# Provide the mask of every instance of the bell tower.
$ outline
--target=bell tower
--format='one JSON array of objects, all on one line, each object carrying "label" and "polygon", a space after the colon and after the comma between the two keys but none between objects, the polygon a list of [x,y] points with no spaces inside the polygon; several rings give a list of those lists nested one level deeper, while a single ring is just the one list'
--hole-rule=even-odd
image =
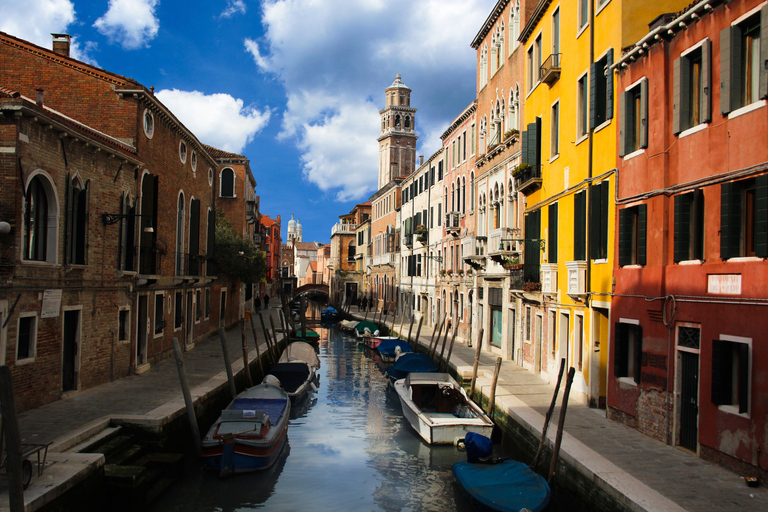
[{"label": "bell tower", "polygon": [[378,139],[379,145],[379,171],[378,188],[380,189],[395,178],[408,176],[415,170],[416,154],[416,142],[418,138],[415,133],[415,114],[417,109],[410,106],[410,98],[411,90],[401,80],[401,75],[397,74],[394,83],[385,90],[386,99],[385,108],[380,111],[381,119],[381,134]]}]

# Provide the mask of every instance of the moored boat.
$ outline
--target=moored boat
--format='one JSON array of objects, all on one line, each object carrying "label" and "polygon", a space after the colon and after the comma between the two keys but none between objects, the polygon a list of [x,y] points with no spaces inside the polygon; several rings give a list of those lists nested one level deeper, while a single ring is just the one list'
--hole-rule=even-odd
[{"label": "moored boat", "polygon": [[272,367],[264,381],[282,387],[293,403],[303,400],[311,389],[316,389],[316,371],[321,365],[313,346],[300,340],[289,344],[284,351],[277,364]]},{"label": "moored boat", "polygon": [[393,385],[395,381],[405,378],[411,372],[417,372],[424,373],[437,371],[436,367],[430,358],[426,354],[414,352],[409,352],[401,355],[391,367],[387,368],[386,373]]},{"label": "moored boat", "polygon": [[321,320],[325,322],[330,322],[335,321],[338,315],[338,311],[331,306],[326,307],[321,313]]},{"label": "moored boat", "polygon": [[399,338],[395,336],[371,336],[369,337],[365,337],[363,343],[370,348],[376,350],[381,342],[385,341],[394,340],[398,340]]},{"label": "moored boat", "polygon": [[402,406],[403,414],[417,433],[429,444],[454,444],[458,439],[463,439],[468,432],[474,432],[489,437],[493,428],[493,423],[480,407],[468,398],[465,391],[449,374],[436,372],[424,373],[412,373],[405,378],[396,381],[394,385]]},{"label": "moored boat", "polygon": [[384,362],[395,362],[396,356],[399,347],[399,353],[403,354],[412,352],[412,348],[409,343],[398,338],[384,339],[378,344],[377,349],[381,356]]},{"label": "moored boat", "polygon": [[525,509],[531,512],[542,512],[550,501],[551,492],[547,481],[522,462],[511,460],[506,460],[495,464],[460,462],[453,465],[452,472],[457,482],[464,492],[478,509],[505,512],[517,512]]},{"label": "moored boat", "polygon": [[206,468],[219,471],[220,476],[236,473],[266,469],[274,463],[284,446],[287,436],[288,421],[291,407],[290,400],[286,392],[280,387],[264,383],[250,388],[241,393],[227,406],[202,440],[202,456]]}]

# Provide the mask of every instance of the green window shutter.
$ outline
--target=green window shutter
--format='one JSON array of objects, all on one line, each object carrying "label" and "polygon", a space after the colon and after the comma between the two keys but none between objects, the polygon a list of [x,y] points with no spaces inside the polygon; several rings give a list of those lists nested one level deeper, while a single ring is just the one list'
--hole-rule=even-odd
[{"label": "green window shutter", "polygon": [[[732,27],[727,27],[720,32],[720,110],[723,115],[728,114],[733,108],[731,98],[731,91],[732,87],[731,80],[731,53]],[[735,83],[732,88],[737,88]]]},{"label": "green window shutter", "polygon": [[633,215],[630,208],[626,208],[619,211],[619,267],[631,264],[632,230]]},{"label": "green window shutter", "polygon": [[707,37],[702,45],[701,54],[702,58],[701,65],[701,78],[699,104],[700,118],[700,122],[705,123],[711,122],[711,60],[711,42]]},{"label": "green window shutter", "polygon": [[689,259],[690,251],[690,229],[691,225],[690,212],[690,202],[691,194],[682,194],[674,197],[674,262],[684,261]]},{"label": "green window shutter", "polygon": [[696,189],[693,194],[693,203],[691,228],[693,235],[691,238],[693,246],[693,259],[704,260],[704,241],[705,233],[704,228],[705,202],[703,189]]},{"label": "green window shutter", "polygon": [[582,191],[574,195],[574,260],[579,261],[586,260],[586,192]]},{"label": "green window shutter", "polygon": [[682,131],[681,126],[682,87],[681,80],[681,65],[683,58],[676,58],[673,63],[673,111],[672,128],[673,134],[677,135]]},{"label": "green window shutter", "polygon": [[599,249],[600,243],[599,239],[600,223],[600,185],[592,185],[589,189],[589,219],[588,223],[589,227],[589,259],[599,259]]},{"label": "green window shutter", "polygon": [[554,203],[549,206],[548,211],[548,227],[549,231],[548,236],[548,242],[547,246],[549,263],[558,263],[558,204]]},{"label": "green window shutter", "polygon": [[537,167],[541,164],[540,160],[541,136],[541,121],[538,117],[535,123],[531,123],[531,131],[529,143],[529,150],[532,157],[532,165]]},{"label": "green window shutter", "polygon": [[633,125],[628,117],[630,116],[632,109],[627,107],[631,98],[631,92],[626,91],[619,95],[619,156],[622,157],[627,153],[627,129]]},{"label": "green window shutter", "polygon": [[721,340],[713,340],[712,347],[712,368],[711,391],[711,398],[713,404],[720,405],[729,404],[731,397],[731,381],[732,355],[729,342]]},{"label": "green window shutter", "polygon": [[618,378],[627,376],[628,370],[628,342],[627,337],[629,324],[625,324],[618,322],[615,325],[614,348],[614,376]]},{"label": "green window shutter", "polygon": [[638,252],[637,256],[639,265],[646,265],[647,257],[647,204],[642,204],[637,207],[638,223]]},{"label": "green window shutter", "polygon": [[607,259],[608,231],[609,220],[608,215],[609,193],[609,180],[605,179],[600,185],[601,192],[600,201],[600,244],[599,249],[600,259]]},{"label": "green window shutter", "polygon": [[631,325],[631,328],[634,332],[634,352],[633,356],[634,362],[634,379],[637,384],[640,384],[641,378],[642,344],[642,327],[639,325]]},{"label": "green window shutter", "polygon": [[760,48],[759,83],[759,98],[766,98],[768,95],[768,5],[766,5],[761,8]]},{"label": "green window shutter", "polygon": [[739,360],[738,371],[739,372],[738,377],[739,388],[738,393],[739,409],[739,413],[747,413],[749,409],[749,345],[745,343],[738,343],[737,346]]},{"label": "green window shutter", "polygon": [[607,73],[606,80],[606,119],[613,119],[613,100],[614,78],[613,71],[609,69],[613,62],[613,50],[611,47],[606,56],[606,62],[605,69],[599,70],[600,72]]},{"label": "green window shutter", "polygon": [[639,146],[641,148],[648,148],[648,126],[649,122],[648,117],[648,78],[643,78],[639,85],[640,89],[640,121]]},{"label": "green window shutter", "polygon": [[70,231],[72,230],[73,192],[72,181],[69,173],[67,173],[65,183],[65,203],[64,234],[65,234],[63,242],[64,246],[64,265],[71,263],[71,250]]},{"label": "green window shutter", "polygon": [[595,62],[590,65],[590,94],[589,121],[589,125],[592,130],[596,127],[596,113],[595,109],[596,97],[596,72],[597,66]]},{"label": "green window shutter", "polygon": [[721,237],[721,258],[726,259],[741,256],[741,185],[737,182],[721,184],[721,225],[720,229]]},{"label": "green window shutter", "polygon": [[528,160],[528,145],[529,143],[528,130],[524,130],[522,134],[521,149],[521,163],[526,163],[531,164]]},{"label": "green window shutter", "polygon": [[762,175],[755,178],[755,224],[754,231],[756,256],[763,258],[768,257],[768,175]]}]

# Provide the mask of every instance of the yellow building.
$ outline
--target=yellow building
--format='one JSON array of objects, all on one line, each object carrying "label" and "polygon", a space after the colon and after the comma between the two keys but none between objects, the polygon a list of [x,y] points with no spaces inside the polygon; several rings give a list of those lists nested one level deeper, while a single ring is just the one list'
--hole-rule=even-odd
[{"label": "yellow building", "polygon": [[592,406],[605,406],[608,361],[610,300],[612,289],[615,208],[614,195],[618,129],[615,81],[609,67],[621,54],[621,49],[635,42],[647,32],[648,24],[659,15],[685,8],[685,0],[624,0],[577,0],[569,2],[541,0],[518,38],[525,50],[525,104],[522,131],[522,163],[514,172],[516,186],[525,196],[526,273],[541,272],[540,304],[528,313],[527,322],[534,326],[530,339],[540,344],[542,371],[556,377],[561,359],[576,370],[572,394]]}]

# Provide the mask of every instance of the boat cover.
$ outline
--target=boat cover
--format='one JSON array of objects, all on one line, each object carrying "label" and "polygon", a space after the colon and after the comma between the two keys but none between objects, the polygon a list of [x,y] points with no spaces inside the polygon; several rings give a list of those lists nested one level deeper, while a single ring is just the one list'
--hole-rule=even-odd
[{"label": "boat cover", "polygon": [[395,338],[396,339],[383,339],[376,348],[382,355],[394,357],[396,347],[400,346],[402,353],[412,352],[412,347],[404,340],[399,339]]},{"label": "boat cover", "polygon": [[533,471],[524,463],[511,460],[507,460],[497,464],[477,464],[465,462],[458,462],[453,466],[452,471],[459,484],[472,500],[491,510],[503,512],[518,512],[524,508],[534,512],[541,512],[546,507],[550,500],[550,489],[545,479]]},{"label": "boat cover", "polygon": [[378,327],[375,323],[368,321],[362,321],[357,323],[354,327],[358,333],[363,334],[366,328],[372,333],[378,331]]},{"label": "boat cover", "polygon": [[310,370],[306,362],[288,362],[276,364],[270,371],[270,374],[278,378],[281,386],[287,393],[295,393],[304,382],[309,378]]},{"label": "boat cover", "polygon": [[289,344],[283,352],[278,362],[283,363],[303,361],[316,368],[320,368],[320,361],[314,347],[308,343],[301,341],[297,341]]},{"label": "boat cover", "polygon": [[274,425],[284,412],[287,401],[287,399],[283,398],[268,399],[266,398],[236,398],[228,409],[233,410],[256,410],[263,411],[269,417]]},{"label": "boat cover", "polygon": [[292,336],[293,338],[306,339],[318,339],[320,334],[311,329],[307,328],[303,331],[300,326],[296,326],[296,332]]},{"label": "boat cover", "polygon": [[493,454],[493,446],[490,438],[474,432],[468,432],[465,436],[464,440],[465,444],[468,462],[482,462],[491,459]]},{"label": "boat cover", "polygon": [[411,352],[404,354],[390,367],[386,371],[388,375],[396,380],[406,378],[410,372],[436,372],[437,369],[431,360],[426,354]]},{"label": "boat cover", "polygon": [[323,310],[321,314],[322,317],[335,317],[338,313],[338,311],[334,308],[331,306],[329,306]]}]

